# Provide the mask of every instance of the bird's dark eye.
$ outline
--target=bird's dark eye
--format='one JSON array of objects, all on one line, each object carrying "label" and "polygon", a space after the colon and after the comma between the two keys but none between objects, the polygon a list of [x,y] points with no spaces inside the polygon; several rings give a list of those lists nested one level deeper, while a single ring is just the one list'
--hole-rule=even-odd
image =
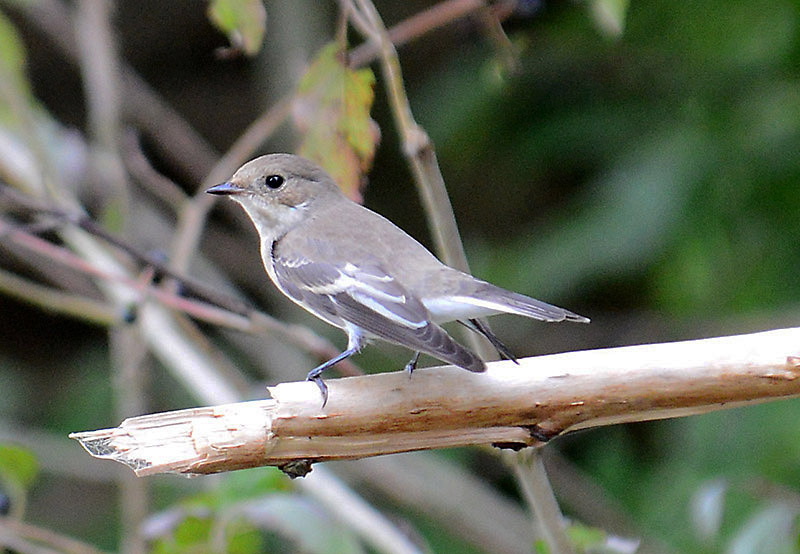
[{"label": "bird's dark eye", "polygon": [[266,184],[269,188],[276,189],[282,186],[285,180],[281,175],[268,175],[265,180]]}]

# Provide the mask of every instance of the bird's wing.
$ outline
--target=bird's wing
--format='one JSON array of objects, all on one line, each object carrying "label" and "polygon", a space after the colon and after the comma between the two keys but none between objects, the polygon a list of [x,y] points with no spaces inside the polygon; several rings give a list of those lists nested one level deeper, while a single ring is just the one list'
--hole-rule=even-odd
[{"label": "bird's wing", "polygon": [[472,371],[484,371],[485,364],[473,353],[453,340],[443,329],[430,320],[430,315],[420,300],[411,294],[376,262],[355,265],[350,263],[339,265],[332,262],[315,262],[302,258],[273,257],[275,275],[281,288],[306,309],[328,321],[337,320],[349,323],[378,338],[429,354],[439,359]]}]

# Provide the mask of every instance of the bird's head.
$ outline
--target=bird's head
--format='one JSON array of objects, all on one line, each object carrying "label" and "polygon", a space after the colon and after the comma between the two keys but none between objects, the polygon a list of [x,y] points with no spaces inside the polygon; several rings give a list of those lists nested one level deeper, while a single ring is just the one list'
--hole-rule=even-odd
[{"label": "bird's head", "polygon": [[301,221],[310,214],[315,202],[322,197],[342,196],[340,190],[329,175],[320,167],[307,159],[289,154],[269,154],[255,159],[245,164],[235,172],[231,179],[206,190],[209,194],[229,196],[243,207],[251,219],[262,238],[276,238]]}]

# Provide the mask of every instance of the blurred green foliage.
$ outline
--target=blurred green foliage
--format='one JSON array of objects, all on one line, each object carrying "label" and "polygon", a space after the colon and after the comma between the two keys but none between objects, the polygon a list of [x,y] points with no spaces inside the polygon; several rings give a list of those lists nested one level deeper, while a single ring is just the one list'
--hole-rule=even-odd
[{"label": "blurred green foliage", "polygon": [[226,475],[211,491],[188,498],[161,514],[156,514],[151,520],[150,527],[155,530],[151,538],[154,543],[154,552],[161,554],[173,554],[202,551],[220,551],[235,554],[252,554],[268,551],[299,551],[317,554],[356,553],[364,551],[354,533],[343,526],[313,500],[291,491],[284,475],[274,468],[264,469],[259,468]]},{"label": "blurred green foliage", "polygon": [[[800,303],[800,106],[800,8],[796,2],[708,2],[668,3],[644,0],[631,3],[624,34],[614,41],[593,33],[591,19],[573,6],[548,4],[539,25],[510,35],[522,51],[522,69],[499,84],[481,45],[413,89],[420,119],[433,136],[451,186],[476,273],[509,287],[550,299],[588,293],[592,303],[620,316],[649,313],[678,325],[682,332],[705,336],[711,320],[719,331],[747,320],[757,328],[769,328],[771,319],[796,322]],[[800,431],[796,425],[797,402],[786,402],[681,420],[602,430],[565,440],[566,452],[606,487],[641,525],[683,552],[797,552]],[[715,507],[721,522],[718,530],[704,540],[691,519],[690,498],[707,483],[721,475],[730,480],[729,492]],[[592,324],[622,325],[601,317]],[[594,316],[590,307],[579,312]]]},{"label": "blurred green foliage", "polygon": [[[466,190],[454,193],[484,208],[464,214],[461,219],[481,224],[481,235],[493,235],[491,242],[473,248],[475,264],[489,275],[515,289],[546,296],[594,287],[606,280],[636,278],[643,291],[638,305],[682,318],[705,314],[720,316],[784,307],[800,300],[798,241],[800,222],[791,207],[800,205],[800,88],[798,84],[797,4],[790,2],[714,2],[669,4],[645,1],[632,4],[625,33],[615,42],[597,35],[580,9],[554,9],[534,32],[520,32],[522,69],[501,87],[488,78],[476,79],[488,62],[481,47],[420,88],[416,102],[422,121],[435,137],[443,162]],[[565,189],[575,193],[551,210],[546,202],[563,195]],[[464,90],[459,84],[472,80],[477,86]]]}]

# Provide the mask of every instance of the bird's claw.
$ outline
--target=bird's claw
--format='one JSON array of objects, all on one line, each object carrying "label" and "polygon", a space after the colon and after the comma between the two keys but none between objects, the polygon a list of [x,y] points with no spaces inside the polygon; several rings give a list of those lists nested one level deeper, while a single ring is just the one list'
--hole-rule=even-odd
[{"label": "bird's claw", "polygon": [[416,368],[420,356],[420,352],[416,352],[412,358],[405,366],[405,371],[408,373],[409,379]]},{"label": "bird's claw", "polygon": [[323,402],[321,407],[324,408],[326,405],[328,398],[328,388],[327,386],[319,375],[320,374],[313,372],[309,373],[306,380],[314,382],[318,387],[321,393],[322,398]]}]

